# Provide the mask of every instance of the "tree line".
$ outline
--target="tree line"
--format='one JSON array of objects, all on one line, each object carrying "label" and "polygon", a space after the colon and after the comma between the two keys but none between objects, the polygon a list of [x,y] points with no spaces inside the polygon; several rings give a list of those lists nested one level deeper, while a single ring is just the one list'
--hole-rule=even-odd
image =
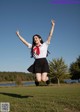
[{"label": "tree line", "polygon": [[[57,81],[58,83],[58,84],[62,81],[64,80],[62,79],[71,79],[69,78],[74,79],[75,79],[79,80],[80,78],[80,55],[76,60],[76,61],[71,63],[69,69],[68,67],[65,63],[65,62],[62,57],[57,59],[55,58],[50,61],[49,62],[50,73],[48,74],[51,79],[52,83],[53,82]],[[16,72],[0,72],[0,82],[3,81],[17,81],[15,82],[20,83],[22,81],[30,81],[35,79],[35,75],[30,73]]]},{"label": "tree line", "polygon": [[5,81],[15,81],[19,80],[24,81],[29,81],[34,80],[34,75],[30,73],[18,72],[0,72],[0,82]]}]

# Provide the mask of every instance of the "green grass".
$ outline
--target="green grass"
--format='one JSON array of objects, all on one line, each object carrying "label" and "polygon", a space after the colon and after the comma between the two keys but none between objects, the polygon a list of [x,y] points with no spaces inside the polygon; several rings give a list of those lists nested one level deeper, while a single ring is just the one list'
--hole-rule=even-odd
[{"label": "green grass", "polygon": [[69,84],[65,85],[58,86],[56,85],[50,86],[46,86],[34,87],[36,86],[28,87],[0,87],[0,102],[10,102],[10,109],[11,111],[9,112],[80,112],[80,85],[78,84],[67,85]]}]

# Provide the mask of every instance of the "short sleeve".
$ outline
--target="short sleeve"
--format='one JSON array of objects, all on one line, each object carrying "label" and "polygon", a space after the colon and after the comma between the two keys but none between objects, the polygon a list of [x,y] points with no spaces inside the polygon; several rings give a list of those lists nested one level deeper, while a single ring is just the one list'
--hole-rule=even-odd
[{"label": "short sleeve", "polygon": [[32,48],[32,44],[29,43],[28,46],[28,48]]},{"label": "short sleeve", "polygon": [[45,44],[48,45],[51,43],[47,41],[46,40]]}]

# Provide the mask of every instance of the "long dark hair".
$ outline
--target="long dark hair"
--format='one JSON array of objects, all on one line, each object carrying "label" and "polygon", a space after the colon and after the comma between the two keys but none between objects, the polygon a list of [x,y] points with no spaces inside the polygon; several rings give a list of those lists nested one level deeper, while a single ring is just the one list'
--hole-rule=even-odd
[{"label": "long dark hair", "polygon": [[[33,36],[32,40],[33,38],[32,42],[31,55],[31,59],[33,56],[33,49],[35,45],[36,47],[36,44],[34,40],[35,35],[36,36],[40,39],[40,43],[43,44],[44,43],[41,36],[37,34],[33,35]],[[51,52],[47,51],[47,57],[49,52],[50,53]]]}]

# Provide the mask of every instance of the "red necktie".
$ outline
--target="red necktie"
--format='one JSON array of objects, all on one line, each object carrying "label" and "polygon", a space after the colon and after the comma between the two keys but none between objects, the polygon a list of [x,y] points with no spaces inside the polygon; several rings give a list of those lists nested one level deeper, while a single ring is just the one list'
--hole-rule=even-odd
[{"label": "red necktie", "polygon": [[40,53],[40,47],[39,49],[40,46],[41,45],[37,46],[36,45],[33,49],[33,51],[36,51],[36,54],[39,55]]}]

